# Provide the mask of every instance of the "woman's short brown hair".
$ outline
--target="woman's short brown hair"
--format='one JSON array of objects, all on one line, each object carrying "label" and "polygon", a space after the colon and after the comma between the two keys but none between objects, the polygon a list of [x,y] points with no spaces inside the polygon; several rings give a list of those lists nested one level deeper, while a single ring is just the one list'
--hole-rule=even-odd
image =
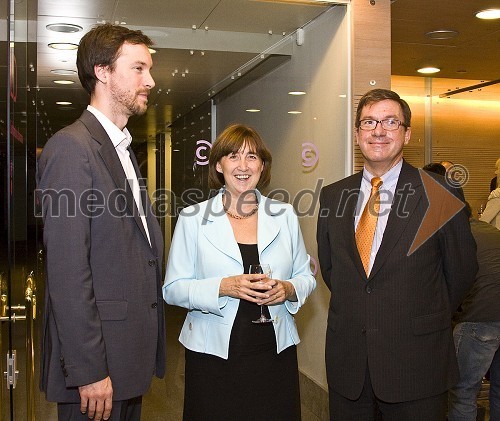
[{"label": "woman's short brown hair", "polygon": [[220,189],[225,183],[223,174],[217,171],[216,165],[223,157],[241,150],[248,146],[251,152],[255,152],[263,162],[264,167],[257,185],[257,189],[269,186],[271,175],[272,155],[257,132],[252,128],[248,126],[240,124],[232,124],[224,129],[218,136],[211,149],[209,159],[209,187],[213,189]]}]

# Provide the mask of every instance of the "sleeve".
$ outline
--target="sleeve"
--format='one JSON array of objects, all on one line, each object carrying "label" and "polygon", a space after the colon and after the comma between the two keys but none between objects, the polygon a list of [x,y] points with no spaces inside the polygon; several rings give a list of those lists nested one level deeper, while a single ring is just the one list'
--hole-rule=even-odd
[{"label": "sleeve", "polygon": [[215,277],[198,279],[196,266],[198,249],[197,232],[197,217],[184,215],[183,211],[180,215],[175,228],[167,264],[165,280],[162,290],[164,299],[168,304],[180,306],[191,310],[195,309],[207,313],[211,313],[222,316],[221,309],[228,303],[228,297],[219,297],[219,290],[222,277]]},{"label": "sleeve", "polygon": [[[472,234],[469,221],[466,213],[463,209],[455,215],[440,231],[440,241],[443,259],[443,269],[446,281],[451,309],[452,313],[456,311],[469,290],[473,285],[478,268],[476,253],[476,243]],[[463,201],[463,194],[462,190],[452,189],[452,191],[459,199]]]},{"label": "sleeve", "polygon": [[500,213],[500,196],[491,196],[487,203],[487,204],[481,216],[480,220],[489,223],[491,223],[496,216]]},{"label": "sleeve", "polygon": [[328,233],[328,215],[329,209],[326,207],[324,189],[322,189],[320,195],[320,206],[318,214],[317,232],[318,257],[321,273],[324,281],[327,287],[331,290],[330,280],[332,268],[330,259],[331,251]]},{"label": "sleeve", "polygon": [[293,261],[292,278],[288,280],[294,287],[298,301],[285,301],[285,305],[287,309],[291,314],[295,314],[305,302],[308,296],[312,293],[316,286],[316,280],[313,275],[310,266],[310,256],[307,254],[297,215],[291,206],[290,214],[288,221],[290,231],[292,238]]},{"label": "sleeve", "polygon": [[44,226],[44,241],[47,259],[47,286],[51,315],[55,322],[62,355],[60,357],[67,374],[65,378],[67,388],[96,382],[108,376],[106,353],[98,310],[95,302],[90,254],[91,218],[78,206],[92,190],[92,176],[87,151],[81,141],[66,134],[57,135],[46,146],[40,158],[38,194],[41,194]]}]

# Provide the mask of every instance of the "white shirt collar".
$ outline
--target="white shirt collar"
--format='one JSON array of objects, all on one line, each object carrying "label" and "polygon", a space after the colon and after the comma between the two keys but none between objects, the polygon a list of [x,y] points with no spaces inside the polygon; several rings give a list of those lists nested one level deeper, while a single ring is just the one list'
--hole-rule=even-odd
[{"label": "white shirt collar", "polygon": [[132,137],[126,127],[122,131],[106,116],[100,111],[96,108],[88,104],[87,110],[93,114],[99,121],[110,138],[115,148],[119,147],[125,150],[129,147],[132,141]]},{"label": "white shirt collar", "polygon": [[[383,183],[380,189],[387,189],[391,186],[397,182],[403,163],[403,158],[399,162],[388,171],[380,177]],[[371,180],[374,176],[364,167],[363,176],[363,180],[369,184],[367,185],[371,185]]]}]

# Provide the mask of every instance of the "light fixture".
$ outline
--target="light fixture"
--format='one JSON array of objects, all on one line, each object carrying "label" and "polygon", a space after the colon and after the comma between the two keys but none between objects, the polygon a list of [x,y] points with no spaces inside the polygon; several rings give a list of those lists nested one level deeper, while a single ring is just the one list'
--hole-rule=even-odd
[{"label": "light fixture", "polygon": [[297,96],[304,95],[307,93],[303,91],[291,91],[287,93],[290,95],[295,95]]},{"label": "light fixture", "polygon": [[417,72],[424,74],[433,74],[438,72],[442,69],[440,69],[436,67],[424,67],[417,70]]},{"label": "light fixture", "polygon": [[446,30],[442,29],[444,30],[436,30],[428,32],[425,34],[428,38],[433,39],[437,39],[442,40],[447,39],[451,39],[458,36],[460,32],[453,30]]},{"label": "light fixture", "polygon": [[53,42],[55,43],[50,43],[47,45],[51,48],[59,50],[74,50],[78,48],[78,45],[73,43],[57,42]]},{"label": "light fixture", "polygon": [[84,30],[81,26],[73,24],[67,23],[56,23],[52,24],[46,25],[46,28],[49,30],[62,33],[74,33]]},{"label": "light fixture", "polygon": [[66,101],[57,101],[56,104],[59,105],[72,105],[72,102]]},{"label": "light fixture", "polygon": [[494,19],[499,19],[500,17],[500,9],[487,9],[477,12],[475,16],[480,19],[489,19],[487,20]]},{"label": "light fixture", "polygon": [[64,75],[62,76],[75,75],[77,72],[75,70],[65,69],[54,69],[50,71],[50,72],[57,75]]},{"label": "light fixture", "polygon": [[287,112],[289,113],[287,114],[293,114],[295,115],[303,113],[300,111],[292,110]]},{"label": "light fixture", "polygon": [[154,49],[150,47],[148,47],[148,49],[150,53],[151,54],[155,54],[157,51]]},{"label": "light fixture", "polygon": [[245,111],[253,113],[256,113],[261,111],[262,110],[258,109],[254,108],[256,109],[246,109]]},{"label": "light fixture", "polygon": [[74,84],[74,81],[68,80],[53,80],[53,83],[57,84],[66,85]]}]

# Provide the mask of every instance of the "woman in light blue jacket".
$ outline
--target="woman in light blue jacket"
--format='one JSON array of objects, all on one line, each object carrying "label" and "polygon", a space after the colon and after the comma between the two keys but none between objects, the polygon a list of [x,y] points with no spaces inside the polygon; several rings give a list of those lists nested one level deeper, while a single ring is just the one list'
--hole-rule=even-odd
[{"label": "woman in light blue jacket", "polygon": [[[207,201],[186,208],[181,212],[175,230],[168,260],[163,296],[167,303],[189,309],[179,339],[186,349],[184,420],[256,420],[261,419],[284,420],[300,420],[300,403],[296,349],[299,339],[293,315],[297,312],[317,285],[310,268],[310,258],[306,252],[297,217],[291,205],[263,197],[257,189],[269,185],[272,157],[260,137],[252,128],[241,125],[232,125],[225,129],[214,142],[209,161],[209,183],[212,188],[220,188],[219,194]],[[260,263],[271,264],[272,276],[248,273],[249,265]],[[251,322],[259,318],[261,304],[272,323],[257,324]]]}]

